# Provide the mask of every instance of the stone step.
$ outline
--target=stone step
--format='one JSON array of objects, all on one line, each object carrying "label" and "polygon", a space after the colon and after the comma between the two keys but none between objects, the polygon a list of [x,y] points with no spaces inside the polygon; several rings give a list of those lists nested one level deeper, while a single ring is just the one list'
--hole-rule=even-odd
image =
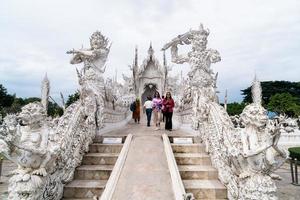
[{"label": "stone step", "polygon": [[64,190],[63,197],[68,199],[70,198],[72,199],[81,198],[81,200],[86,199],[91,199],[95,196],[99,197],[102,193],[104,189],[107,182],[106,180],[73,180],[73,181],[66,185],[65,184]]},{"label": "stone step", "polygon": [[209,155],[206,153],[174,153],[174,156],[176,161],[178,165],[211,165],[211,161]]},{"label": "stone step", "polygon": [[120,153],[121,150],[123,146],[123,144],[104,144],[98,143],[94,143],[89,146],[89,152],[92,153]]},{"label": "stone step", "polygon": [[74,175],[74,179],[85,180],[108,180],[109,177],[113,169],[114,165],[82,165],[77,168]]},{"label": "stone step", "polygon": [[83,165],[114,165],[116,163],[119,153],[88,153],[84,155],[82,162]]},{"label": "stone step", "polygon": [[205,153],[205,146],[201,144],[171,144],[172,148],[174,153]]},{"label": "stone step", "polygon": [[95,200],[92,198],[62,198],[62,200]]},{"label": "stone step", "polygon": [[122,142],[123,144],[127,136],[127,134],[125,135],[114,135],[108,134],[110,135],[104,135],[98,136],[98,135],[94,138],[93,142],[96,143],[103,143],[104,138],[122,138]]},{"label": "stone step", "polygon": [[209,180],[218,179],[218,173],[216,169],[209,165],[178,165],[178,168],[182,179],[185,180],[185,179],[189,180],[196,179],[205,180]]},{"label": "stone step", "polygon": [[225,187],[220,181],[216,180],[183,180],[183,183],[185,187],[187,193],[193,193],[196,200],[201,199],[226,199],[227,197],[227,191]]}]

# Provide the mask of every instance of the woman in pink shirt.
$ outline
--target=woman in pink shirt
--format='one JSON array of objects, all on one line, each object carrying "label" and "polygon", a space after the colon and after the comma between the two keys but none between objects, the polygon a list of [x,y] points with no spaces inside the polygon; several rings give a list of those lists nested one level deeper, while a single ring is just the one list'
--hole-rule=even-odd
[{"label": "woman in pink shirt", "polygon": [[152,101],[153,108],[154,120],[154,124],[156,125],[156,129],[154,130],[159,130],[160,128],[160,117],[161,119],[160,115],[162,108],[162,98],[161,100],[160,95],[158,91],[156,91],[154,95],[154,97]]}]

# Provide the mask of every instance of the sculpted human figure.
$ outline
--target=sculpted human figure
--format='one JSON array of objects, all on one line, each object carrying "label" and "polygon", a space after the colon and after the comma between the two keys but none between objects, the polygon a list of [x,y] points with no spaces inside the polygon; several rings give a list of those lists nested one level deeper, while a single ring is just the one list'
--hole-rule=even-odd
[{"label": "sculpted human figure", "polygon": [[[178,36],[164,46],[161,50],[165,50],[171,47],[171,52],[172,62],[179,64],[187,62],[190,64],[191,68],[190,72],[188,74],[192,92],[193,100],[193,108],[194,108],[192,120],[194,129],[198,129],[201,119],[207,119],[207,111],[208,106],[205,106],[208,102],[217,101],[215,93],[215,80],[213,71],[210,67],[211,63],[219,62],[221,58],[217,50],[209,49],[206,48],[207,44],[207,38],[209,34],[209,30],[204,30],[202,23],[198,30],[191,30],[184,34]],[[192,50],[186,55],[178,55],[178,45],[185,45],[191,45]]]},{"label": "sculpted human figure", "polygon": [[265,173],[269,174],[274,178],[278,177],[270,173],[282,165],[287,158],[288,155],[285,151],[278,147],[278,141],[280,137],[280,124],[274,124],[268,119],[267,112],[261,105],[261,90],[259,81],[255,79],[252,87],[253,99],[253,103],[245,107],[241,115],[241,122],[245,127],[241,133],[241,140],[243,147],[243,155],[247,160],[248,165],[250,171],[254,172]]},{"label": "sculpted human figure", "polygon": [[24,173],[30,173],[33,175],[47,176],[46,166],[50,160],[53,152],[49,152],[48,143],[49,127],[47,126],[45,110],[40,102],[35,102],[27,105],[23,107],[21,112],[15,118],[20,122],[14,127],[16,127],[14,135],[15,135],[15,139],[11,141],[6,145],[10,146],[10,151],[6,152],[7,157],[18,164],[18,169],[14,171],[15,174]]},{"label": "sculpted human figure", "polygon": [[253,102],[245,107],[240,117],[241,123],[245,128],[242,128],[235,130],[239,132],[240,140],[239,145],[230,147],[230,149],[236,149],[233,151],[229,150],[233,157],[232,162],[237,174],[240,179],[240,190],[243,195],[242,199],[254,199],[258,197],[269,199],[275,193],[276,189],[275,183],[271,179],[280,178],[279,176],[272,173],[284,163],[289,154],[278,146],[278,141],[280,137],[280,122],[275,124],[275,123],[268,119],[267,112],[261,105],[261,89],[260,82],[255,79],[252,88],[252,96]]},{"label": "sculpted human figure", "polygon": [[[209,34],[209,30],[204,30],[202,23],[198,30],[192,30],[175,38],[170,42],[166,44],[163,48],[163,51],[171,47],[172,62],[180,64],[187,62],[191,65],[191,70],[188,74],[192,85],[197,85],[199,84],[208,86],[214,83],[214,77],[210,76],[214,73],[210,67],[211,63],[215,63],[220,61],[221,59],[219,52],[216,50],[206,48],[207,44],[207,38]],[[185,44],[187,45],[191,44],[192,50],[186,55],[178,55],[178,47],[179,43],[181,45]]]},{"label": "sculpted human figure", "polygon": [[103,78],[98,75],[102,75],[105,71],[105,65],[110,49],[110,47],[108,47],[108,39],[104,36],[99,31],[95,31],[92,35],[90,39],[90,46],[92,46],[88,49],[73,50],[66,52],[69,54],[74,54],[74,55],[70,62],[72,64],[78,64],[84,62],[83,75],[87,78],[85,79],[89,79],[94,80],[98,78]]},{"label": "sculpted human figure", "polygon": [[[74,54],[70,62],[72,64],[78,64],[83,62],[84,66],[80,72],[78,70],[77,72],[79,79],[79,84],[81,85],[80,92],[81,99],[81,103],[85,105],[85,112],[88,117],[88,121],[92,124],[96,117],[96,122],[99,127],[103,127],[103,113],[105,98],[105,92],[103,74],[105,71],[105,63],[107,59],[110,49],[110,45],[108,48],[108,39],[104,36],[99,31],[95,31],[92,35],[90,39],[90,48],[87,49],[73,50],[66,52],[69,54]],[[96,113],[96,116],[95,116],[91,113]]]},{"label": "sculpted human figure", "polygon": [[241,130],[241,139],[243,152],[242,153],[243,157],[245,158],[248,165],[247,169],[244,169],[240,177],[245,177],[249,176],[253,173],[262,173],[271,171],[271,169],[276,167],[272,167],[272,165],[276,164],[272,152],[272,147],[279,153],[286,158],[286,154],[278,149],[277,144],[279,131],[275,131],[271,133],[269,128],[266,128],[268,123],[268,119],[266,114],[266,110],[260,105],[253,104],[246,107],[241,115],[241,121],[245,128]]}]

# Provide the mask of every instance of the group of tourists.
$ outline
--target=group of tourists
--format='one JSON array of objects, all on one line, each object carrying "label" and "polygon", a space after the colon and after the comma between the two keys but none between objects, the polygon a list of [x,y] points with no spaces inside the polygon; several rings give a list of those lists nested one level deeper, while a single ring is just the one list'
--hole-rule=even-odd
[{"label": "group of tourists", "polygon": [[[159,130],[160,128],[160,124],[161,122],[165,122],[165,129],[171,131],[172,131],[172,123],[173,109],[175,105],[170,92],[167,92],[165,98],[164,96],[160,97],[160,95],[158,91],[156,91],[153,98],[149,95],[143,106],[145,113],[146,111],[147,121],[147,126],[150,127],[151,120],[152,114],[153,112],[153,121],[155,125],[156,129],[154,130]],[[135,122],[136,123],[140,123],[140,112],[141,106],[140,101],[138,98],[130,105],[130,110],[133,112],[132,116]]]}]

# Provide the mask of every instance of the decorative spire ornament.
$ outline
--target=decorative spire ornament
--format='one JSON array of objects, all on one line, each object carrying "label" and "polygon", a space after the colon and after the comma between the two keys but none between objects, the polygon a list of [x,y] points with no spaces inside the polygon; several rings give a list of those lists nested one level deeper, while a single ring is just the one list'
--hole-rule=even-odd
[{"label": "decorative spire ornament", "polygon": [[43,80],[42,79],[41,95],[41,102],[43,106],[43,107],[47,112],[48,107],[48,103],[50,88],[50,81],[48,80],[47,73],[46,73]]},{"label": "decorative spire ornament", "polygon": [[166,68],[167,66],[167,62],[166,58],[165,51],[163,51],[163,64]]},{"label": "decorative spire ornament", "polygon": [[150,46],[148,50],[148,55],[152,57],[154,55],[154,51],[152,47],[152,42],[150,42]]},{"label": "decorative spire ornament", "polygon": [[258,104],[260,104],[261,106],[262,100],[262,90],[260,81],[258,80],[256,74],[255,75],[252,85],[251,89],[252,95],[252,97],[253,103]]},{"label": "decorative spire ornament", "polygon": [[135,55],[134,62],[134,66],[138,66],[138,47],[136,44],[135,49]]}]

